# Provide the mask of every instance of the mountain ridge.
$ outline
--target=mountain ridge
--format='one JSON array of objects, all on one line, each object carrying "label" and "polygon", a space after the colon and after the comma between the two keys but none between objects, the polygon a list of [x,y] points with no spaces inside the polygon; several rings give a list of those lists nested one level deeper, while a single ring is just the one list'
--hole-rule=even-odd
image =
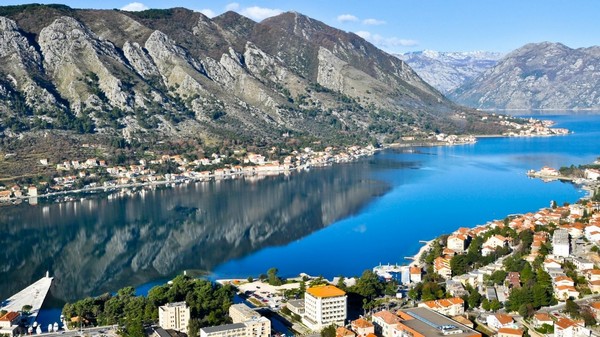
[{"label": "mountain ridge", "polygon": [[446,94],[451,92],[465,83],[470,81],[482,72],[495,65],[502,55],[502,53],[481,51],[461,52],[444,52],[429,50],[413,52],[394,55],[403,60],[408,64],[427,82],[437,89]]},{"label": "mountain ridge", "polygon": [[[201,154],[206,149],[236,146],[256,149],[314,143],[335,145],[395,142],[405,136],[424,137],[433,132],[458,133],[497,133],[507,128],[498,121],[482,119],[483,113],[456,105],[424,81],[404,62],[380,50],[355,34],[344,32],[296,12],[286,12],[258,23],[233,12],[227,12],[212,19],[184,8],[154,9],[138,12],[114,10],[75,9],[60,5],[24,5],[0,7],[0,75],[7,80],[0,80],[0,140],[7,145],[0,149],[3,153],[18,149],[19,139],[44,137],[47,142],[71,137],[74,143],[98,143],[112,153],[153,151],[163,142]],[[126,144],[117,149],[111,144]]]},{"label": "mountain ridge", "polygon": [[461,104],[483,109],[556,110],[599,109],[600,103],[600,47],[596,46],[584,48],[571,48],[561,43],[547,42],[529,43],[509,53],[493,67],[484,72],[478,77],[458,88],[448,96]]}]

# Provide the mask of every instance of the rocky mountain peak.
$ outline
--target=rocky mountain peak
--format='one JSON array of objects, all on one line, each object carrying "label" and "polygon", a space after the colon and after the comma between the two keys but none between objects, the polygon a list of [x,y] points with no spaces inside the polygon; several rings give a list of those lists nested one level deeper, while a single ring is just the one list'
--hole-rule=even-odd
[{"label": "rocky mountain peak", "polygon": [[494,66],[470,82],[465,84],[453,92],[451,96],[459,102],[475,107],[489,109],[588,109],[600,107],[600,62],[598,56],[598,47],[573,49],[560,43],[542,42],[528,44],[509,53]]}]

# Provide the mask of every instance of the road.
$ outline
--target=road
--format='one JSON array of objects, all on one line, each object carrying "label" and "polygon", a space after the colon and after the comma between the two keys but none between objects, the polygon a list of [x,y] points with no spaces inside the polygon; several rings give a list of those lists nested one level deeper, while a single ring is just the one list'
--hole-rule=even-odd
[{"label": "road", "polygon": [[57,332],[47,333],[43,333],[35,336],[51,337],[49,336],[64,337],[89,336],[117,336],[117,326],[116,325],[112,326],[104,326],[98,327],[84,328],[81,330],[67,330],[69,331],[62,330]]}]

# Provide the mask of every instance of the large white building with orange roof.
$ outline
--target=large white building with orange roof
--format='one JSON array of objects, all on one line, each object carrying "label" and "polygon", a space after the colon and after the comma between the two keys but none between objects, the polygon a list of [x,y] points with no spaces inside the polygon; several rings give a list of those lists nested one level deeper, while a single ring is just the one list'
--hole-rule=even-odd
[{"label": "large white building with orange roof", "polygon": [[305,313],[302,322],[314,331],[319,331],[330,324],[334,324],[338,326],[344,326],[347,315],[347,295],[343,290],[331,285],[324,285],[307,288],[305,294]]}]

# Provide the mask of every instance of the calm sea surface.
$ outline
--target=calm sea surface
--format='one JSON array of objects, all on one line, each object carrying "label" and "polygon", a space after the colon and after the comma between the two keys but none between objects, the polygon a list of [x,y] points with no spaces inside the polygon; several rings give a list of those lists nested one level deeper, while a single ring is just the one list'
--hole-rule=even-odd
[{"label": "calm sea surface", "polygon": [[475,145],[388,150],[356,162],[284,176],[271,177],[258,180],[234,180],[193,184],[112,198],[105,196],[87,196],[82,200],[33,206],[25,205],[0,208],[0,257],[0,297],[5,298],[42,276],[48,269],[55,278],[47,307],[58,306],[64,301],[115,290],[126,285],[141,286],[140,292],[185,270],[196,272],[209,271],[211,278],[222,278],[255,276],[277,266],[282,276],[294,276],[301,272],[328,277],[360,275],[362,271],[381,263],[405,263],[404,257],[415,254],[420,247],[419,240],[428,240],[462,226],[472,227],[511,214],[533,211],[549,205],[550,201],[573,202],[586,193],[569,184],[560,182],[548,183],[526,177],[525,172],[546,165],[556,167],[590,162],[600,155],[600,114],[540,116],[576,132],[568,136],[533,138],[498,138],[482,139]]}]

